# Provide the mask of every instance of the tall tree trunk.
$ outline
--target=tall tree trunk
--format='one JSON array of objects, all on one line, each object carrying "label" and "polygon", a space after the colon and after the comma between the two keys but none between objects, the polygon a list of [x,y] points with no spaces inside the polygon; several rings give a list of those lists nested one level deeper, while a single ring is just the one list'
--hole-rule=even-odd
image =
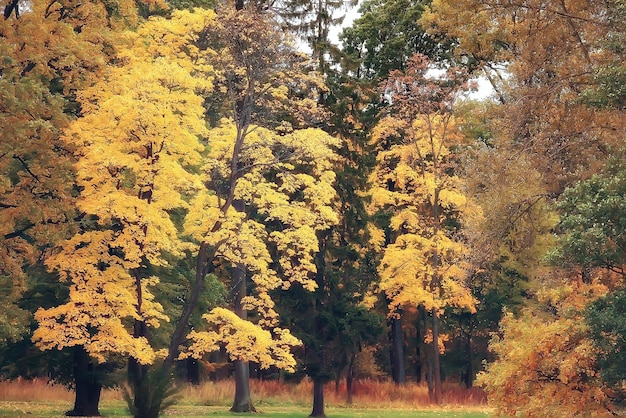
[{"label": "tall tree trunk", "polygon": [[465,382],[466,388],[470,389],[473,385],[474,372],[472,360],[473,356],[472,342],[471,331],[467,333],[465,352],[467,364],[466,369]]},{"label": "tall tree trunk", "polygon": [[326,417],[325,413],[324,394],[324,383],[321,381],[314,380],[313,385],[313,410],[309,417]]},{"label": "tall tree trunk", "polygon": [[350,406],[353,402],[353,393],[354,371],[354,366],[356,355],[353,353],[349,364],[347,369],[346,378],[346,403]]},{"label": "tall tree trunk", "polygon": [[[442,403],[442,389],[439,346],[439,326],[438,309],[435,305],[431,310],[432,318],[432,354],[433,360],[432,364],[433,384],[433,395],[434,402],[438,405]],[[441,287],[441,278],[439,272],[440,263],[438,243],[435,247],[433,259],[433,277],[431,283],[431,292],[436,295]],[[434,232],[433,236],[437,237],[441,227],[439,210],[440,206],[440,188],[435,188],[433,199],[433,210]],[[439,172],[437,158],[434,158],[433,167],[435,177],[439,178]]]},{"label": "tall tree trunk", "polygon": [[432,372],[433,376],[433,400],[438,405],[442,403],[442,387],[440,363],[439,344],[439,325],[438,312],[437,308],[432,308],[432,328],[433,340],[432,342],[433,368]]},{"label": "tall tree trunk", "polygon": [[[402,321],[400,316],[391,318],[391,330],[390,334],[391,344],[391,354],[392,375],[393,381],[397,384],[406,384],[406,372],[404,360],[403,332],[402,327]],[[402,315],[399,311],[397,315]]]},{"label": "tall tree trunk", "polygon": [[65,416],[100,416],[99,407],[99,403],[102,386],[96,373],[96,365],[94,365],[84,347],[80,346],[74,348],[74,366],[75,400],[73,409],[66,412]]},{"label": "tall tree trunk", "polygon": [[416,330],[415,368],[416,382],[420,383],[424,381],[424,376],[425,369],[423,366],[424,354],[422,349],[424,344],[425,330],[425,326],[426,315],[424,306],[420,305],[418,308],[418,313],[416,322],[415,326]]},{"label": "tall tree trunk", "polygon": [[[235,396],[233,404],[230,410],[232,412],[256,412],[251,399],[249,371],[249,365],[247,361],[235,360]],[[234,312],[242,319],[247,319],[247,311],[244,309],[242,301],[247,293],[247,288],[245,267],[239,264],[233,272],[232,277],[235,289],[234,298]],[[233,205],[236,207],[239,205]]]},{"label": "tall tree trunk", "polygon": [[249,375],[249,364],[247,361],[237,360],[234,362],[235,370],[235,396],[233,404],[230,410],[232,412],[257,412],[253,405],[251,398]]}]

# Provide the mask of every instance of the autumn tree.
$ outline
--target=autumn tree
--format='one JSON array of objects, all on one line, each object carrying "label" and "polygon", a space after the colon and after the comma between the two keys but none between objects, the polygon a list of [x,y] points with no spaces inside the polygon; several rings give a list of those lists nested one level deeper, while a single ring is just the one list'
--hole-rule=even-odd
[{"label": "autumn tree", "polygon": [[587,105],[584,98],[593,91],[606,90],[607,84],[594,75],[612,68],[617,77],[621,53],[604,40],[619,39],[623,31],[623,19],[615,19],[620,13],[620,1],[600,3],[585,0],[565,2],[558,1],[542,2],[528,1],[498,2],[496,8],[481,0],[455,1],[442,0],[433,2],[421,20],[434,33],[442,33],[458,41],[457,53],[477,62],[494,81],[500,100],[504,105],[500,136],[518,145],[520,150],[533,158],[533,163],[544,178],[550,193],[559,193],[578,180],[591,176],[604,162],[607,147],[619,143],[624,119],[617,108],[594,108]]},{"label": "autumn tree", "polygon": [[498,358],[486,367],[486,371],[479,374],[478,382],[485,386],[489,401],[496,409],[497,413],[507,416],[521,415],[531,417],[554,416],[587,416],[591,414],[608,417],[613,415],[608,395],[600,381],[596,368],[596,353],[584,316],[586,304],[607,293],[607,287],[595,280],[591,283],[575,282],[568,284],[556,278],[550,288],[546,287],[538,292],[539,305],[531,309],[526,309],[518,318],[510,313],[506,315],[501,324],[501,334],[495,334],[490,346]]},{"label": "autumn tree", "polygon": [[382,253],[379,270],[381,277],[380,288],[389,300],[390,315],[395,316],[405,306],[421,307],[432,317],[431,329],[428,337],[432,342],[432,394],[437,403],[441,402],[440,350],[439,317],[444,307],[453,306],[474,311],[474,301],[464,282],[465,275],[463,264],[466,250],[460,238],[460,216],[466,205],[466,197],[462,194],[459,179],[455,174],[453,149],[461,144],[463,137],[451,110],[463,80],[453,69],[441,80],[427,79],[428,61],[422,56],[414,56],[405,72],[393,72],[383,86],[383,94],[388,95],[393,113],[381,120],[372,133],[372,139],[377,151],[377,166],[371,177],[371,211],[389,212],[389,225],[379,225],[375,239]]},{"label": "autumn tree", "polygon": [[[490,333],[497,332],[504,308],[515,315],[519,314],[520,309],[532,300],[535,289],[540,285],[540,277],[547,274],[543,259],[546,253],[554,244],[554,228],[558,221],[558,215],[554,209],[548,188],[541,173],[534,164],[533,158],[525,154],[501,137],[499,116],[504,109],[497,103],[492,101],[485,103],[465,102],[456,113],[464,119],[462,128],[469,141],[464,153],[461,173],[467,194],[478,209],[465,218],[464,234],[470,250],[468,256],[472,278],[470,287],[479,302],[476,316],[460,312],[454,316],[462,326],[455,331],[465,338],[465,351],[475,350],[474,365],[480,367],[480,360],[490,356],[487,347]],[[466,370],[466,384],[471,383],[472,373]],[[467,355],[466,360],[469,367],[471,356]]]},{"label": "autumn tree", "polygon": [[[247,134],[246,143],[239,154],[240,162],[247,170],[238,181],[233,201],[241,203],[241,211],[236,206],[223,215],[219,209],[220,195],[216,194],[195,202],[195,206],[187,221],[187,230],[196,237],[220,246],[216,254],[217,274],[241,269],[241,274],[232,275],[232,288],[250,290],[235,298],[235,312],[217,308],[205,316],[216,328],[208,332],[193,333],[189,356],[198,356],[224,345],[231,358],[242,362],[247,372],[247,361],[255,361],[265,368],[271,365],[293,370],[296,363],[290,351],[291,347],[301,343],[280,325],[271,295],[272,291],[298,284],[311,291],[315,288],[315,253],[319,250],[316,232],[336,223],[337,217],[331,205],[335,196],[332,165],[336,157],[333,150],[338,141],[318,129],[300,129],[287,133],[278,133],[258,126]],[[234,144],[236,126],[232,121],[224,120],[221,126],[212,131],[213,144],[210,161],[204,168],[208,185],[217,186],[230,174],[229,160]],[[236,394],[233,410],[254,409],[244,383]],[[246,320],[249,311],[254,314],[255,322],[266,331],[256,336],[245,335],[253,324]],[[214,217],[223,219],[219,232],[206,236],[206,226],[215,221]],[[249,276],[252,286],[245,284]]]},{"label": "autumn tree", "polygon": [[[71,238],[61,243],[59,251],[46,262],[70,285],[69,301],[57,307],[39,310],[35,316],[40,326],[32,337],[41,349],[47,349],[79,346],[94,362],[103,363],[113,354],[128,356],[131,384],[136,390],[135,406],[139,407],[142,382],[147,372],[146,366],[156,360],[158,350],[150,344],[149,331],[168,319],[159,303],[155,301],[153,289],[160,280],[151,273],[151,267],[168,266],[168,256],[179,257],[188,246],[181,239],[170,214],[171,210],[187,208],[189,197],[203,187],[199,178],[190,169],[199,164],[203,147],[198,139],[206,135],[201,97],[195,94],[196,90],[210,88],[211,82],[206,73],[194,78],[190,72],[207,68],[192,65],[189,57],[178,53],[188,50],[191,34],[180,19],[167,25],[162,19],[151,20],[135,32],[124,32],[117,56],[117,64],[108,67],[97,83],[78,92],[77,97],[81,106],[81,116],[66,129],[62,141],[76,147],[78,158],[75,168],[80,192],[76,205],[85,218],[93,219],[95,224],[78,232]],[[88,414],[97,414],[100,386],[95,382],[88,390]],[[187,25],[202,25],[209,16],[198,16]],[[146,43],[157,32],[161,42]]]},{"label": "autumn tree", "polygon": [[[234,289],[234,306],[241,320],[246,318],[248,308],[260,311],[261,325],[278,330],[273,334],[279,342],[286,333],[277,329],[275,320],[271,318],[272,303],[266,292],[282,284],[276,275],[257,263],[268,263],[266,244],[272,248],[282,277],[291,275],[291,280],[307,283],[307,288],[311,288],[312,263],[308,261],[317,244],[308,234],[331,223],[332,211],[327,208],[332,178],[316,169],[298,172],[314,156],[324,165],[330,157],[333,140],[323,132],[305,128],[319,123],[324,114],[318,110],[312,93],[322,91],[324,86],[310,73],[308,60],[293,48],[268,14],[256,7],[240,7],[236,4],[234,9],[225,6],[219,19],[202,33],[202,44],[214,46],[220,52],[212,58],[217,71],[216,88],[207,98],[208,113],[216,125],[215,160],[204,166],[209,195],[195,201],[190,217],[198,216],[195,226],[188,222],[190,234],[200,243],[195,283],[173,337],[166,363],[170,364],[176,359],[189,318],[197,303],[197,295],[208,272],[220,268],[221,272],[231,271]],[[239,349],[232,352],[236,367],[236,391],[233,409],[238,411],[252,409],[248,384],[248,357]],[[258,183],[265,176],[269,179],[282,164],[295,172],[288,178],[274,177],[275,186],[259,184],[260,189],[269,194],[281,192],[277,202],[267,202],[268,196],[259,196],[243,189],[249,182]],[[289,210],[310,210],[309,215],[290,219],[284,218]],[[249,275],[255,285],[256,298],[247,298],[247,283]],[[263,233],[264,223],[277,223],[277,231]],[[301,144],[304,138],[319,149],[313,153]],[[266,207],[281,202],[285,212],[279,215],[279,209]],[[304,191],[317,189],[318,199],[313,199]],[[249,235],[235,233],[241,228],[247,228]]]},{"label": "autumn tree", "polygon": [[2,222],[0,276],[4,288],[3,301],[16,309],[5,309],[0,320],[3,340],[19,338],[24,328],[7,324],[25,324],[28,314],[15,305],[22,291],[29,286],[23,270],[39,262],[47,256],[47,248],[72,233],[72,222],[76,215],[72,206],[72,147],[64,145],[59,139],[60,132],[75,114],[73,95],[77,88],[89,84],[102,68],[106,59],[106,46],[113,30],[134,16],[134,2],[121,1],[115,14],[101,2],[95,1],[80,5],[57,2],[33,4],[26,8],[19,1],[5,1],[0,4],[5,13],[0,22],[0,48],[4,60],[0,67],[0,118],[2,126],[0,152],[1,193],[0,218]]},{"label": "autumn tree", "polygon": [[[75,96],[77,90],[92,85],[102,72],[111,55],[110,46],[117,30],[137,21],[136,10],[137,3],[133,1],[122,1],[113,6],[107,2],[94,1],[78,3],[65,1],[31,2],[6,1],[1,3],[5,14],[0,23],[0,47],[4,59],[0,69],[0,118],[2,122],[0,161],[2,203],[0,209],[3,230],[0,236],[2,251],[0,266],[3,285],[7,285],[6,302],[12,307],[3,311],[11,325],[9,339],[21,339],[22,326],[31,320],[28,313],[18,308],[17,302],[22,296],[29,297],[49,284],[49,277],[40,271],[42,264],[51,254],[51,248],[78,230],[81,218],[75,208],[74,170],[75,146],[60,139],[62,131],[80,111]],[[77,393],[76,403],[72,413],[81,414],[80,394]],[[19,306],[32,307],[32,301],[22,300]],[[64,292],[59,288],[53,292],[60,295]]]}]

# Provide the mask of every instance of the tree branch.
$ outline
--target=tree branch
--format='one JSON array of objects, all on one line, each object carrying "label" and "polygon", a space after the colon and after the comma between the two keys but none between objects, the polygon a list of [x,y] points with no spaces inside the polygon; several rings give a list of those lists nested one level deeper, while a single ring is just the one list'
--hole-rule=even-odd
[{"label": "tree branch", "polygon": [[40,180],[38,176],[32,172],[30,168],[24,159],[20,156],[16,154],[13,154],[13,158],[19,161],[22,165],[25,170],[38,182],[40,182]]}]

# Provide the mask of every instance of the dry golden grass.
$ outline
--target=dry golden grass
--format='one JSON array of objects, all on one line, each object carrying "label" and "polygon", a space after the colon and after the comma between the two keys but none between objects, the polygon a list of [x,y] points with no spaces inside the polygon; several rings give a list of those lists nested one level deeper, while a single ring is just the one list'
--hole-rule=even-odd
[{"label": "dry golden grass", "polygon": [[[401,386],[388,382],[370,380],[356,381],[354,387],[353,404],[359,407],[377,409],[386,409],[390,408],[405,409],[426,408],[433,406],[429,399],[427,386],[411,383]],[[312,383],[306,380],[296,385],[273,380],[264,381],[252,380],[251,385],[253,401],[260,405],[310,405],[312,397]],[[27,380],[19,379],[12,381],[0,381],[0,401],[73,401],[73,393],[60,385],[48,384],[44,379]],[[198,386],[181,384],[179,396],[181,404],[200,405],[230,405],[234,395],[234,380],[225,380],[217,382],[206,382]],[[461,407],[485,407],[486,398],[482,389],[476,388],[467,390],[454,385],[445,385],[444,390],[444,402],[446,406]],[[337,393],[333,384],[329,384],[325,391],[325,402],[331,406],[345,405],[346,396],[345,383],[343,383]],[[104,390],[102,400],[121,400],[122,396],[118,390]]]},{"label": "dry golden grass", "polygon": [[28,380],[19,378],[11,381],[0,381],[0,400],[5,401],[22,401],[26,402],[33,401],[72,401],[74,396],[73,393],[61,385],[57,385],[49,384],[45,379],[38,379]]}]

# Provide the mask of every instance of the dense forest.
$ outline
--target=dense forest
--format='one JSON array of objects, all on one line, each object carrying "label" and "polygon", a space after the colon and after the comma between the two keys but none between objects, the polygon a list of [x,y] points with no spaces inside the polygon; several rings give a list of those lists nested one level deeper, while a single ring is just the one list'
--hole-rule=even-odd
[{"label": "dense forest", "polygon": [[[317,0],[0,0],[0,304],[0,379],[45,377],[75,390],[74,416],[98,415],[102,388],[123,387],[134,417],[159,417],[178,383],[230,377],[237,381],[232,411],[253,411],[249,378],[313,381],[312,416],[324,416],[324,384],[345,379],[349,394],[355,378],[424,382],[434,403],[442,403],[442,383],[483,387],[495,412],[504,416],[611,416],[626,399],[626,35],[625,0]],[[491,85],[489,97],[473,99],[478,79]],[[360,15],[342,26],[342,16],[356,6]],[[330,36],[341,27],[338,43]]]}]

